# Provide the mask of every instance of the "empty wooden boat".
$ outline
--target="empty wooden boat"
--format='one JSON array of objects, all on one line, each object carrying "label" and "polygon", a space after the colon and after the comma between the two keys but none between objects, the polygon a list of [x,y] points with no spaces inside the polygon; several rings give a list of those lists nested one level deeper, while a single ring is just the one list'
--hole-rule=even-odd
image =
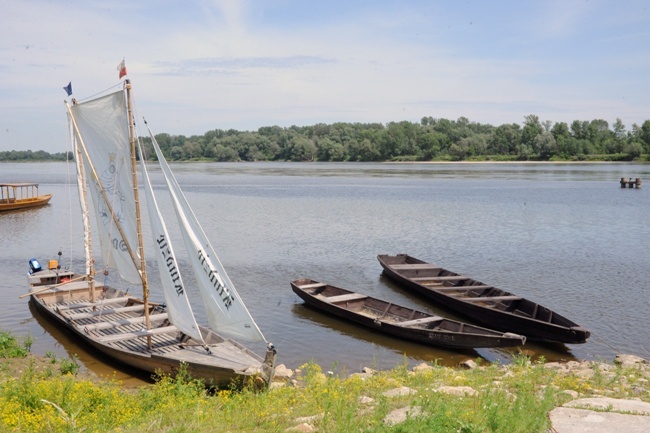
[{"label": "empty wooden boat", "polygon": [[378,259],[383,269],[383,273],[401,286],[434,301],[437,306],[445,307],[478,323],[500,331],[520,333],[533,340],[574,344],[586,342],[590,335],[590,331],[544,306],[522,297],[426,262],[405,254],[396,255],[379,255]]},{"label": "empty wooden boat", "polygon": [[52,194],[39,195],[38,187],[38,183],[7,183],[3,184],[0,184],[0,211],[13,210],[45,205],[50,201]]},{"label": "empty wooden boat", "polygon": [[525,337],[511,333],[504,333],[448,319],[389,302],[309,279],[299,279],[290,283],[293,291],[311,306],[344,319],[352,321],[392,336],[430,345],[458,349],[519,346],[525,343]]}]

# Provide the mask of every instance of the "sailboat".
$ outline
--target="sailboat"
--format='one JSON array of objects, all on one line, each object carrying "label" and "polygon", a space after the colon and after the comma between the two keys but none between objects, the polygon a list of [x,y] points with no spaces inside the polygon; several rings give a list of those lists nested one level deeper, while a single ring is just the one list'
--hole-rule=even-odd
[{"label": "sailboat", "polygon": [[[121,82],[119,89],[87,101],[66,103],[77,174],[76,180],[82,214],[85,257],[85,270],[81,274],[61,267],[60,260],[50,260],[44,268],[36,258],[29,261],[29,296],[41,312],[103,354],[117,361],[145,372],[176,374],[183,364],[193,377],[204,379],[208,385],[223,386],[247,379],[267,384],[272,380],[276,350],[264,337],[227,274],[178,184],[151,130],[147,127],[169,195],[187,256],[180,265],[154,194],[140,141],[136,136],[131,96],[133,84],[127,79]],[[150,289],[162,291],[164,302],[152,303],[144,251],[147,246],[152,248],[160,275],[160,286]],[[136,154],[140,151],[140,169],[152,240],[145,247]],[[96,278],[94,251],[97,247],[91,238],[92,213],[104,267],[102,278]],[[205,309],[207,324],[199,326],[192,305],[201,304]],[[243,341],[266,344],[264,358],[248,348]],[[182,278],[190,271],[197,286],[189,290]],[[142,296],[129,294],[131,287],[141,288]]]}]

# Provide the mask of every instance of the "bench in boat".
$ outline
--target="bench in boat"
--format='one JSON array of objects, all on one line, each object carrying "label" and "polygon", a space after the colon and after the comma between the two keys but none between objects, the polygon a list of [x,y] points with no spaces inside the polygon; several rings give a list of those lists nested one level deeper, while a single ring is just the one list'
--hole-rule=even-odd
[{"label": "bench in boat", "polygon": [[489,296],[479,297],[475,297],[457,298],[464,301],[473,302],[496,302],[503,301],[518,300],[522,300],[523,298],[519,296],[513,295],[509,295],[505,296],[495,296],[491,297]]},{"label": "bench in boat", "polygon": [[400,264],[390,265],[390,267],[396,270],[438,270],[442,269],[437,265],[424,263],[417,263],[415,264]]},{"label": "bench in boat", "polygon": [[402,322],[398,322],[397,325],[404,326],[410,326],[429,323],[431,322],[443,320],[443,318],[439,316],[430,316],[432,317],[428,317],[410,320]]},{"label": "bench in boat", "polygon": [[141,338],[161,334],[171,333],[174,332],[178,332],[178,328],[174,326],[165,326],[167,327],[154,328],[150,330],[146,330],[129,332],[125,333],[108,335],[97,338],[98,341],[103,343],[120,341],[137,338]]},{"label": "bench in boat", "polygon": [[[101,330],[106,329],[134,324],[144,323],[146,319],[145,315],[136,317],[124,319],[120,319],[86,325],[81,325],[85,331],[90,331]],[[157,314],[151,314],[149,317],[150,321],[153,322],[163,320],[168,318],[168,313],[159,313]]]},{"label": "bench in boat", "polygon": [[323,297],[321,298],[327,302],[332,303],[348,301],[357,300],[367,298],[367,295],[365,295],[357,293],[352,293],[348,294],[340,295],[328,297]]},{"label": "bench in boat", "polygon": [[485,289],[493,288],[493,286],[485,285],[476,285],[474,286],[448,286],[434,287],[433,290],[436,291],[469,291],[473,290],[478,289],[482,290]]},{"label": "bench in boat", "polygon": [[98,300],[95,302],[86,302],[57,306],[58,311],[69,310],[82,308],[99,307],[106,305],[124,302],[126,302],[131,298],[127,296],[125,297],[120,297],[105,299]]},{"label": "bench in boat", "polygon": [[72,320],[76,320],[95,317],[121,313],[130,312],[144,311],[144,304],[126,307],[98,310],[90,312],[77,313],[65,314],[62,312],[61,314],[65,317]]},{"label": "bench in boat", "polygon": [[308,289],[324,287],[327,285],[323,283],[313,283],[311,284],[307,284],[299,286],[302,289]]},{"label": "bench in boat", "polygon": [[438,276],[422,277],[418,277],[408,278],[411,280],[419,283],[422,281],[447,281],[462,280],[469,279],[469,277],[460,275],[452,275],[450,276]]}]

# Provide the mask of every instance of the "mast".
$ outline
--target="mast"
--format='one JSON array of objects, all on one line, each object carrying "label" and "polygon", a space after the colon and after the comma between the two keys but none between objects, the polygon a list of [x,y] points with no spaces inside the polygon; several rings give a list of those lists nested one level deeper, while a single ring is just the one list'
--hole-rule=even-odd
[{"label": "mast", "polygon": [[[133,176],[133,191],[135,203],[136,222],[138,246],[140,258],[140,271],[142,282],[143,297],[146,329],[151,329],[149,313],[149,296],[148,281],[146,271],[146,263],[145,259],[142,232],[140,205],[138,189],[137,173],[136,152],[134,126],[134,121],[131,100],[131,85],[130,80],[126,80],[127,103],[130,143],[132,172]],[[151,349],[151,337],[147,336],[148,348]]]},{"label": "mast", "polygon": [[[92,253],[90,222],[88,206],[87,195],[85,171],[83,165],[81,150],[73,131],[71,135],[75,152],[75,162],[77,170],[77,181],[79,192],[79,197],[82,214],[82,221],[84,229],[84,247],[86,259],[86,273],[89,279],[89,284],[90,298],[91,302],[95,302],[95,274],[94,259]],[[71,127],[74,127],[74,119],[71,114],[69,105],[66,103],[71,120]]]}]

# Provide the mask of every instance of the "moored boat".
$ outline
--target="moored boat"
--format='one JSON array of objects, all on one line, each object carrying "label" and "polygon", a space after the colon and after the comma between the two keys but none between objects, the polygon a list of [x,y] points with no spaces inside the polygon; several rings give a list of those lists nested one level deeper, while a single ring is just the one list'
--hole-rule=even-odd
[{"label": "moored boat", "polygon": [[473,321],[496,330],[519,333],[533,340],[574,344],[585,343],[590,335],[590,331],[554,311],[537,303],[522,297],[448,270],[405,254],[396,255],[379,255],[378,259],[385,275],[406,289],[417,293],[434,302],[438,306],[443,307],[469,318]]},{"label": "moored boat", "polygon": [[[140,143],[135,134],[131,100],[131,83],[126,79],[120,89],[87,101],[66,103],[77,172],[77,186],[81,208],[86,269],[79,273],[59,267],[59,260],[51,260],[44,269],[36,259],[31,259],[28,281],[31,300],[41,312],[60,327],[69,331],[97,350],[117,361],[146,372],[175,374],[184,364],[191,376],[204,379],[208,385],[222,386],[249,379],[266,384],[272,379],[276,350],[265,338],[244,304],[188,203],[150,130],[149,134],[174,211],[173,223],[178,227],[187,265],[181,270],[164,220],[156,201]],[[151,289],[147,276],[143,241],[147,234],[160,275],[160,283]],[[99,239],[103,269],[101,281],[97,281],[91,237],[90,214],[95,216],[95,230]],[[205,309],[207,325],[198,325],[189,297],[197,293],[195,302]],[[140,202],[147,204],[149,231],[144,234],[140,217]],[[267,350],[264,359],[241,342],[265,344]],[[139,153],[144,195],[144,201],[139,198],[137,153]],[[159,290],[165,303],[154,303],[149,300],[150,290]],[[192,272],[196,286],[191,291],[185,286],[183,277]],[[129,289],[141,290],[142,296],[133,295]]]},{"label": "moored boat", "polygon": [[39,183],[4,183],[0,185],[0,211],[14,210],[46,205],[52,197],[52,194],[47,194],[39,195]]},{"label": "moored boat", "polygon": [[299,279],[291,282],[292,290],[309,305],[341,318],[360,324],[385,334],[429,345],[457,349],[519,346],[525,344],[526,338],[520,335],[500,332],[456,321],[403,306],[338,287],[308,279]]}]

